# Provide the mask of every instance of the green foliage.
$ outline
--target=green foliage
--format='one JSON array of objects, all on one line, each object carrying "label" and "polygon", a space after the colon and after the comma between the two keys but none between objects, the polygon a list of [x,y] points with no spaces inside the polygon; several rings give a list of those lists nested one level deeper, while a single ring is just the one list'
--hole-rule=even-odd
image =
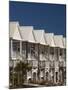
[{"label": "green foliage", "polygon": [[14,67],[15,72],[20,72],[21,70],[23,74],[26,74],[27,71],[31,70],[32,67],[27,63],[25,63],[21,61],[18,63],[17,64],[15,68]]},{"label": "green foliage", "polygon": [[[12,82],[13,83],[12,79],[15,80],[15,85],[14,86],[22,86],[25,80],[26,80],[26,77],[27,77],[27,71],[30,71],[33,68],[27,62],[26,63],[21,61],[17,63],[16,66],[13,68],[10,67],[10,70],[11,72],[10,72],[10,78]],[[14,79],[13,78],[14,78]]]}]

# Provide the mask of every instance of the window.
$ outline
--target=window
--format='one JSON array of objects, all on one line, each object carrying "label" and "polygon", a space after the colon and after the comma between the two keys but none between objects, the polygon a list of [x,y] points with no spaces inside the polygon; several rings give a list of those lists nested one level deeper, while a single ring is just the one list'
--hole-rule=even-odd
[{"label": "window", "polygon": [[33,75],[33,80],[36,81],[36,72],[34,72]]},{"label": "window", "polygon": [[33,44],[31,44],[31,55],[35,56],[35,45]]},{"label": "window", "polygon": [[26,43],[23,42],[22,45],[22,53],[25,53],[26,51]]},{"label": "window", "polygon": [[48,81],[48,72],[46,72],[46,81]]},{"label": "window", "polygon": [[58,80],[58,72],[56,72],[56,83]]},{"label": "window", "polygon": [[60,56],[64,55],[63,54],[63,50],[61,48],[60,50]]},{"label": "window", "polygon": [[28,51],[30,54],[34,54],[35,52],[35,45],[33,44],[28,44]]},{"label": "window", "polygon": [[66,49],[64,49],[64,57],[66,60]]},{"label": "window", "polygon": [[48,54],[48,47],[45,47],[45,54]]},{"label": "window", "polygon": [[44,51],[42,49],[42,54],[44,54]]},{"label": "window", "polygon": [[54,48],[50,48],[50,54],[52,54],[53,56],[54,52]]},{"label": "window", "polygon": [[55,48],[55,59],[58,60],[59,59],[59,55],[58,48]]},{"label": "window", "polygon": [[55,53],[58,57],[58,48],[55,48]]},{"label": "window", "polygon": [[41,77],[42,80],[44,80],[44,77]]},{"label": "window", "polygon": [[13,40],[13,51],[18,51],[19,53],[20,49],[20,42],[15,40]]},{"label": "window", "polygon": [[44,46],[40,46],[40,52],[41,54],[45,54],[45,51],[44,48],[45,50]]}]

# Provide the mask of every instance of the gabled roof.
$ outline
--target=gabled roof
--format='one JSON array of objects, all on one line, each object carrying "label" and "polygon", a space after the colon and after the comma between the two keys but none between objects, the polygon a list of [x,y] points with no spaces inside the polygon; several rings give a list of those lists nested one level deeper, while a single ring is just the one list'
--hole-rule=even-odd
[{"label": "gabled roof", "polygon": [[66,38],[64,36],[63,40],[64,48],[66,48]]},{"label": "gabled roof", "polygon": [[62,35],[55,35],[52,33],[45,33],[44,30],[35,30],[34,31],[33,26],[19,26],[19,23],[17,22],[10,22],[9,25],[9,34],[10,38],[18,40],[27,41],[27,42],[38,43],[44,45],[48,45],[52,47],[55,47],[66,48],[66,39],[65,36],[64,39]]},{"label": "gabled roof", "polygon": [[20,29],[19,27],[22,39],[22,41],[25,41],[35,43],[35,40],[33,34],[33,26],[20,26]]},{"label": "gabled roof", "polygon": [[63,36],[61,35],[55,35],[54,38],[54,40],[56,47],[64,48],[63,43]]},{"label": "gabled roof", "polygon": [[55,47],[54,38],[54,34],[52,33],[45,33],[45,38],[48,45],[52,47]]},{"label": "gabled roof", "polygon": [[10,22],[9,25],[9,36],[14,39],[19,40],[21,40],[21,38],[19,30],[19,23],[17,22]]},{"label": "gabled roof", "polygon": [[44,32],[45,34],[44,30],[33,30],[34,35],[36,42],[37,43],[44,44],[42,45],[47,45],[47,44],[44,37]]}]

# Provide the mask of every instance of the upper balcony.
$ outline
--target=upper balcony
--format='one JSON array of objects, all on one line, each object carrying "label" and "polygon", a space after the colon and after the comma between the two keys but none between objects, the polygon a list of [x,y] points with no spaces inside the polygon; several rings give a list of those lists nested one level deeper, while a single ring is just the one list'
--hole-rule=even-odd
[{"label": "upper balcony", "polygon": [[48,57],[49,59],[48,54],[48,47],[46,46],[40,45],[39,48],[39,57],[40,61],[48,61]]},{"label": "upper balcony", "polygon": [[28,60],[37,60],[35,55],[33,53],[33,55],[30,53],[28,53],[27,61]]}]

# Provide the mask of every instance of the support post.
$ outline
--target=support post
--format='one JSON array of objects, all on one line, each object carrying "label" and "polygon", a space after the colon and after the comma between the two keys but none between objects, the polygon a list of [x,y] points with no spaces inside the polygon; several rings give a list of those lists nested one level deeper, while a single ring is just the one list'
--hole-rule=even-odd
[{"label": "support post", "polygon": [[10,48],[11,48],[10,51],[10,56],[12,59],[13,53],[13,41],[14,40],[10,39],[10,45],[11,43]]},{"label": "support post", "polygon": [[20,54],[22,60],[22,41],[20,41]]},{"label": "support post", "polygon": [[50,71],[49,73],[50,69],[50,62],[49,64],[50,60],[50,47],[48,47],[48,61],[49,65],[48,70],[49,70],[48,73],[48,82],[50,79]]},{"label": "support post", "polygon": [[39,54],[40,50],[39,52],[39,43],[38,45],[38,80],[40,80],[39,73],[40,75],[39,63],[39,59],[40,61],[39,56],[40,52]]},{"label": "support post", "polygon": [[12,80],[12,84],[14,88],[14,60],[13,62],[13,66],[12,77],[13,75]]},{"label": "support post", "polygon": [[26,42],[26,61],[28,57],[28,42]]},{"label": "support post", "polygon": [[54,70],[54,84],[56,84],[56,72]]}]

